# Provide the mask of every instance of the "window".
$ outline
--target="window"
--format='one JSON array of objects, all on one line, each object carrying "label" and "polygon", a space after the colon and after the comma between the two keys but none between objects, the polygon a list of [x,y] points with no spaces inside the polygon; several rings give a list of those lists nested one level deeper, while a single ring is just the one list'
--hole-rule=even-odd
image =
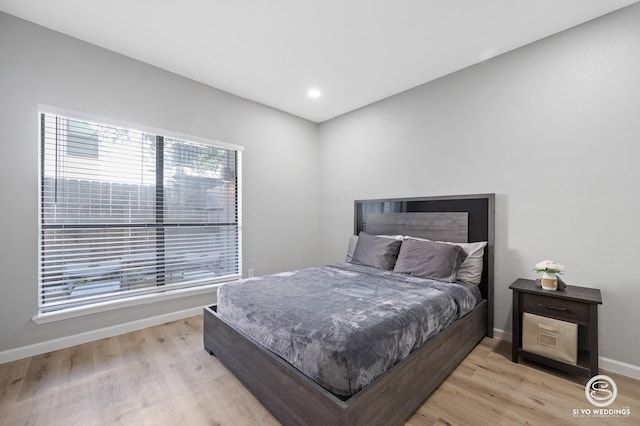
[{"label": "window", "polygon": [[71,156],[98,159],[99,154],[99,143],[98,134],[91,124],[85,122],[70,120],[66,120],[67,134],[66,140],[67,142],[67,155]]},{"label": "window", "polygon": [[117,299],[187,287],[193,287],[239,278],[241,274],[241,148],[215,143],[197,142],[42,112],[40,116],[41,157],[40,184],[40,312],[44,313]]}]

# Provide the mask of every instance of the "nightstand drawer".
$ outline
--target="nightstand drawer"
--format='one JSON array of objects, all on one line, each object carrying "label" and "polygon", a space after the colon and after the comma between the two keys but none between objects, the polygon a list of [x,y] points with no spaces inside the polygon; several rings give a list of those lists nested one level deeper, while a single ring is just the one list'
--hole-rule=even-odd
[{"label": "nightstand drawer", "polygon": [[570,300],[525,293],[520,293],[521,310],[524,311],[547,316],[563,320],[584,323],[589,323],[589,304]]}]

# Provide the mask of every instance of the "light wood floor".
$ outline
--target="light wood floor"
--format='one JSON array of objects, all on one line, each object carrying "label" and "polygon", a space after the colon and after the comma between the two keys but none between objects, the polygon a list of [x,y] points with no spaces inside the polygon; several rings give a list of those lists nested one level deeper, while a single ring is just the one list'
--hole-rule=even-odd
[{"label": "light wood floor", "polygon": [[[0,365],[0,425],[12,425],[274,425],[279,424],[270,414],[215,358],[204,352],[202,341],[202,317],[198,316],[34,357]],[[510,348],[507,343],[486,338],[408,421],[411,426],[433,425],[592,424],[640,424],[640,381],[612,374],[618,386],[618,398],[610,408],[628,407],[631,412],[629,417],[574,418],[572,410],[593,409],[584,397],[584,380],[572,378],[529,364],[515,364],[510,361]]]}]

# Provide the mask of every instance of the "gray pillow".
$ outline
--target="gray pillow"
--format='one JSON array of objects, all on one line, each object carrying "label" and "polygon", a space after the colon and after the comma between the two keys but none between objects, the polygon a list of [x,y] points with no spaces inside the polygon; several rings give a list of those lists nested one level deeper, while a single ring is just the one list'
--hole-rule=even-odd
[{"label": "gray pillow", "polygon": [[374,267],[379,269],[390,270],[394,267],[402,241],[386,238],[373,236],[364,232],[360,232],[351,262],[351,263],[356,264]]},{"label": "gray pillow", "polygon": [[411,239],[406,239],[402,245],[394,268],[394,272],[399,272],[430,279],[447,282],[455,282],[457,270],[467,256],[463,248],[459,246],[431,241]]},{"label": "gray pillow", "polygon": [[[347,263],[352,261],[354,251],[357,244],[358,238],[357,234],[350,237],[346,259]],[[402,241],[405,237],[402,235],[375,235],[378,237],[398,240]]]},{"label": "gray pillow", "polygon": [[[445,244],[454,244],[463,248],[467,256],[457,271],[456,276],[456,281],[470,284],[478,286],[481,282],[483,267],[483,262],[484,250],[488,242],[457,243],[442,241],[436,241]],[[417,237],[407,236],[406,239],[413,239],[425,241],[433,241],[426,239]]]}]

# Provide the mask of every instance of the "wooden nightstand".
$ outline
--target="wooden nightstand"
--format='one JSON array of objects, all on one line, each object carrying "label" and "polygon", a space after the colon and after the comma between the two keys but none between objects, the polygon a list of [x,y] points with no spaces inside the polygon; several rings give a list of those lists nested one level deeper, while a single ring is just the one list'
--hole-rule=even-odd
[{"label": "wooden nightstand", "polygon": [[[520,356],[574,374],[586,375],[590,377],[598,374],[598,305],[602,303],[601,294],[599,289],[572,286],[568,286],[562,291],[550,291],[537,287],[534,280],[518,279],[508,287],[513,290],[512,356],[512,361],[517,363]],[[572,365],[523,350],[522,345],[522,315],[525,311],[534,314],[577,324],[579,330],[578,347],[587,348],[578,352],[578,360],[577,365]]]}]

